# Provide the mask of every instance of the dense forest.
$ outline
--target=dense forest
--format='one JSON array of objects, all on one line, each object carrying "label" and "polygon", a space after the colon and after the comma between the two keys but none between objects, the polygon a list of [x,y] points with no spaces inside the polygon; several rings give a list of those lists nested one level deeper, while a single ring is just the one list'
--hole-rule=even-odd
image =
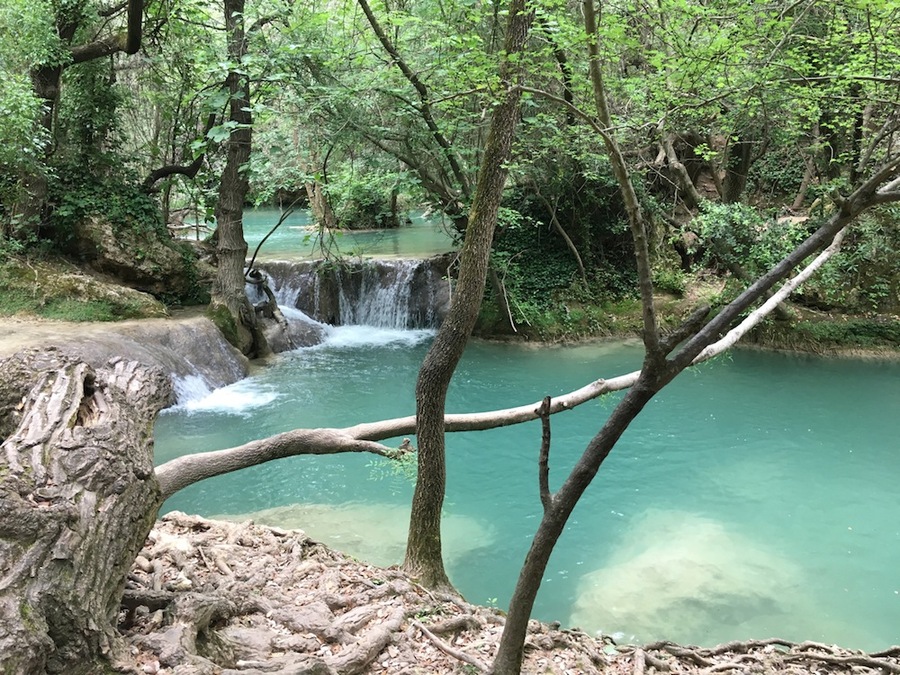
[{"label": "dense forest", "polygon": [[[539,495],[543,513],[519,576],[490,673],[520,673],[531,612],[550,555],[576,504],[624,432],[651,399],[686,369],[727,349],[750,330],[801,331],[788,340],[870,346],[898,343],[900,211],[899,3],[862,0],[770,2],[674,0],[610,3],[349,2],[345,4],[125,0],[121,2],[0,0],[0,205],[3,307],[6,312],[71,309],[72,286],[36,292],[35,278],[59,264],[74,264],[141,293],[89,301],[88,318],[142,315],[163,304],[202,304],[229,341],[250,357],[267,353],[266,340],[245,291],[247,249],[242,216],[250,204],[309,208],[320,230],[401,227],[410,206],[424,206],[445,221],[460,243],[450,308],[422,364],[415,389],[416,416],[333,429],[300,429],[214,453],[188,455],[152,468],[152,420],[171,399],[170,383],[151,367],[119,360],[97,369],[56,354],[24,354],[9,362],[0,389],[5,464],[0,469],[2,554],[13,561],[0,586],[0,663],[11,672],[86,672],[111,662],[123,645],[114,627],[126,577],[165,498],[199,480],[291,455],[365,451],[395,459],[404,453],[381,442],[415,432],[418,464],[404,571],[432,593],[453,593],[441,556],[441,512],[446,486],[445,433],[540,420]],[[568,338],[608,332],[608,315],[627,310],[645,351],[641,369],[530,406],[446,416],[448,385],[473,332]],[[550,416],[611,391],[625,391],[556,492],[549,481]],[[178,641],[184,661],[216,673],[214,659],[199,656],[199,635],[242,610],[217,595],[186,602],[150,593],[133,601],[144,608],[171,606],[193,636]],[[171,234],[196,219],[212,232],[200,245],[189,245]],[[326,665],[282,672],[361,672],[357,665]],[[684,295],[686,302],[667,313],[664,298]]]},{"label": "dense forest", "polygon": [[[0,251],[4,257],[61,255],[171,303],[213,302],[238,317],[243,246],[241,208],[261,204],[309,208],[322,228],[396,227],[411,206],[426,206],[461,237],[467,226],[492,116],[510,87],[501,69],[514,65],[517,125],[490,254],[487,298],[478,321],[482,333],[521,333],[546,338],[601,334],[609,328],[608,316],[636,297],[636,277],[626,211],[602,134],[615,133],[645,216],[656,289],[676,295],[704,280],[733,280],[706,292],[716,306],[801,240],[897,151],[897,7],[891,2],[794,3],[674,2],[604,4],[599,21],[596,59],[609,101],[605,126],[594,106],[581,9],[570,3],[536,5],[522,51],[513,60],[504,44],[509,11],[498,3],[302,4],[269,2],[27,3],[5,0],[0,10],[3,124],[0,139]],[[897,208],[887,204],[869,210],[847,234],[840,255],[793,297],[808,312],[793,316],[809,342],[832,339],[859,345],[896,341],[896,329],[865,316],[898,311]],[[198,221],[217,228],[208,245],[221,274],[196,263],[197,252],[173,240],[166,227]],[[817,326],[805,320],[835,311],[855,316],[850,322]],[[248,333],[242,339],[245,352],[256,350]]]}]

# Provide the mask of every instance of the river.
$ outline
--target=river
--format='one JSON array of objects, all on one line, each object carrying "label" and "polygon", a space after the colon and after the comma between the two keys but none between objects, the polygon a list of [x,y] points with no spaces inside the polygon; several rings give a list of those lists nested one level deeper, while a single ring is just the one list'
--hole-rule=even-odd
[{"label": "river", "polygon": [[[727,640],[777,636],[797,640],[810,639],[873,650],[900,643],[900,496],[900,364],[738,350],[683,375],[652,401],[618,444],[579,505],[553,555],[534,611],[537,618],[639,641],[664,639],[707,645]],[[155,429],[158,462],[186,453],[227,447],[296,427],[339,426],[413,413],[415,375],[433,333],[349,325],[331,329],[325,344],[284,354],[246,380],[212,392],[200,387],[184,396],[185,403],[162,414]],[[213,516],[252,517],[258,522],[305,529],[312,536],[379,565],[401,562],[412,487],[409,477],[379,458],[350,455],[290,458],[200,483],[171,498],[164,507]],[[541,511],[536,477],[540,424],[531,423],[510,428],[448,435],[448,485],[444,522],[444,541],[451,579],[471,602],[505,607]],[[451,387],[447,409],[452,412],[485,410],[527,403],[638,367],[641,351],[634,343],[600,343],[571,347],[539,347],[475,342],[467,351]],[[553,418],[551,487],[557,486],[616,401],[611,395]]]}]

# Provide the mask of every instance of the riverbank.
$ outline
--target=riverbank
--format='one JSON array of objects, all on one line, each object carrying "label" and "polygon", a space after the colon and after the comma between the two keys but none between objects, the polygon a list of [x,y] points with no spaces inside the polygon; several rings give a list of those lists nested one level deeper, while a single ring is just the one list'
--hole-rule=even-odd
[{"label": "riverbank", "polygon": [[[875,313],[856,315],[820,311],[789,304],[790,321],[769,318],[747,334],[736,346],[765,350],[812,354],[831,357],[900,359],[900,316]],[[483,310],[481,323],[476,332],[477,337],[491,341],[535,344],[573,344],[600,339],[611,340],[639,339],[643,322],[640,304],[634,297],[597,305],[583,303],[568,303],[553,311],[545,311],[536,315],[531,322],[518,325],[515,334],[502,330],[489,308]],[[673,330],[701,303],[710,303],[718,291],[716,285],[702,284],[693,287],[682,296],[663,293],[657,293],[657,319],[664,333]]]},{"label": "riverbank", "polygon": [[[396,568],[378,568],[347,557],[309,539],[302,531],[214,521],[172,512],[156,524],[131,573],[120,618],[120,628],[129,648],[123,665],[139,672],[166,675],[178,672],[229,674],[296,673],[322,674],[435,675],[487,672],[499,642],[505,619],[500,609],[473,605],[454,595],[433,593],[421,587]],[[655,672],[692,674],[716,672],[805,673],[900,673],[900,646],[871,654],[811,642],[795,643],[775,638],[730,643],[711,648],[685,647],[666,642],[642,646],[617,645],[609,638],[591,636],[578,629],[561,630],[558,625],[530,621],[522,673],[556,675],[642,675]]]}]

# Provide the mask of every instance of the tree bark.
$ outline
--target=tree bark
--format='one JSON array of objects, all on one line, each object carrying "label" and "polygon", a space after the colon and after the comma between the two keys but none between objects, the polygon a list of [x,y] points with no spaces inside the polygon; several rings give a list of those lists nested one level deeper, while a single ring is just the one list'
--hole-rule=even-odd
[{"label": "tree bark", "polygon": [[3,371],[33,378],[21,402],[17,428],[0,447],[0,635],[0,671],[7,673],[96,673],[99,663],[115,660],[119,643],[115,623],[127,574],[154,521],[161,502],[159,486],[153,472],[151,430],[157,412],[171,402],[171,385],[163,373],[132,362],[116,361],[96,371],[84,363],[50,353],[25,352],[3,362]]},{"label": "tree bark", "polygon": [[250,156],[252,137],[249,83],[247,75],[237,71],[247,51],[247,43],[244,27],[244,0],[225,0],[225,17],[228,36],[228,55],[235,69],[229,72],[226,81],[230,95],[229,110],[229,121],[235,124],[226,143],[226,164],[221,178],[216,209],[217,229],[217,274],[213,285],[209,310],[210,316],[229,341],[244,354],[252,358],[263,355],[268,351],[266,342],[246,294],[244,275],[247,247],[243,232],[243,205],[250,187],[244,170]]},{"label": "tree bark", "polygon": [[749,172],[752,162],[752,143],[746,140],[740,139],[729,145],[724,177],[722,199],[724,203],[736,203],[740,200],[746,186]]},{"label": "tree bark", "polygon": [[[476,321],[483,296],[496,221],[507,173],[506,168],[519,115],[520,88],[512,85],[494,112],[470,213],[461,255],[460,273],[450,309],[421,367],[416,386],[416,432],[419,449],[418,476],[413,498],[410,526],[404,568],[428,587],[450,587],[442,561],[440,519],[446,484],[445,465],[444,412],[448,387]],[[506,54],[511,56],[523,51],[534,13],[526,8],[524,0],[511,0],[505,47]],[[501,81],[510,85],[517,74],[517,66],[508,58],[501,67]]]}]

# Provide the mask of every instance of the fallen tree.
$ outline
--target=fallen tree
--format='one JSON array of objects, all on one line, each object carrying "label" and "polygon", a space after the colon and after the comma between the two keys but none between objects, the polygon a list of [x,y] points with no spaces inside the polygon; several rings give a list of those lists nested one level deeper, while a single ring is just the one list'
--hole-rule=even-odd
[{"label": "fallen tree", "polygon": [[16,430],[3,441],[0,467],[0,670],[5,673],[96,672],[98,662],[114,662],[121,654],[121,641],[115,627],[126,576],[155,519],[163,498],[153,471],[152,426],[158,411],[173,402],[170,380],[160,372],[134,362],[116,361],[98,370],[54,351],[31,351],[20,353],[2,365],[7,376],[0,391],[4,429],[15,424]]}]

